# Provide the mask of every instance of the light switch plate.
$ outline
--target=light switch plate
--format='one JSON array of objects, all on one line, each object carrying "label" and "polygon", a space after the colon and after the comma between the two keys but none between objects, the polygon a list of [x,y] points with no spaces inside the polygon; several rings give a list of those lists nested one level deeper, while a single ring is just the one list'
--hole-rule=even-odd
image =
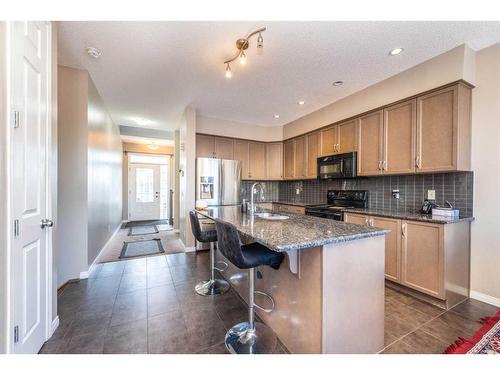
[{"label": "light switch plate", "polygon": [[427,199],[430,200],[435,200],[435,190],[428,190],[427,193]]}]

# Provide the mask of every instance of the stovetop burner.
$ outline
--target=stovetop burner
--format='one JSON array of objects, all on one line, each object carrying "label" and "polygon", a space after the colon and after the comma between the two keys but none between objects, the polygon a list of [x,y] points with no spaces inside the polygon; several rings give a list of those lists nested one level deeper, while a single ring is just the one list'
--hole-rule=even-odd
[{"label": "stovetop burner", "polygon": [[342,221],[343,219],[345,209],[356,208],[366,208],[367,206],[368,192],[359,190],[352,191],[346,190],[329,190],[327,194],[327,204],[318,206],[306,207],[306,215],[322,217]]}]

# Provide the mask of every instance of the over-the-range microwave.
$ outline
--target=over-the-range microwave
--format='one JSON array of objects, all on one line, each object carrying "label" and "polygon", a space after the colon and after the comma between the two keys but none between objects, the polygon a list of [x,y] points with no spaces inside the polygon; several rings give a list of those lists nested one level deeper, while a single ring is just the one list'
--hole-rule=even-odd
[{"label": "over-the-range microwave", "polygon": [[355,151],[350,153],[346,153],[322,157],[318,158],[317,161],[318,179],[352,178],[357,177],[357,155]]}]

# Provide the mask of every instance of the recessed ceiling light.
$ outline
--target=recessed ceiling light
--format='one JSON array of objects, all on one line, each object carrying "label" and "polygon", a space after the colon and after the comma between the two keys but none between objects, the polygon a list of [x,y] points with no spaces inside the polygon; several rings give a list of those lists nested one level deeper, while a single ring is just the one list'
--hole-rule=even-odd
[{"label": "recessed ceiling light", "polygon": [[305,101],[303,100],[301,100],[296,103],[299,105],[304,105],[305,103]]},{"label": "recessed ceiling light", "polygon": [[401,53],[402,51],[403,53],[403,48],[398,48],[400,47],[396,48],[390,51],[389,54],[391,56],[395,56]]},{"label": "recessed ceiling light", "polygon": [[274,117],[276,119],[277,119],[281,116],[279,114],[275,114]]},{"label": "recessed ceiling light", "polygon": [[87,47],[86,50],[87,54],[91,57],[97,59],[102,55],[102,52],[98,49],[94,47]]},{"label": "recessed ceiling light", "polygon": [[333,82],[333,86],[339,86],[343,85],[344,82],[340,80],[338,81]]}]

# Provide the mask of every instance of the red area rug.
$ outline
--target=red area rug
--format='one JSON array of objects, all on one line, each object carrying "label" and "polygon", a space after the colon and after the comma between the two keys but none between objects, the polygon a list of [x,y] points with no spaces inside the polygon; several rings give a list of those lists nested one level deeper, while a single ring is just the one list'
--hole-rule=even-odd
[{"label": "red area rug", "polygon": [[460,338],[446,349],[445,354],[500,354],[500,309],[494,316],[481,319],[483,326],[469,339]]}]

